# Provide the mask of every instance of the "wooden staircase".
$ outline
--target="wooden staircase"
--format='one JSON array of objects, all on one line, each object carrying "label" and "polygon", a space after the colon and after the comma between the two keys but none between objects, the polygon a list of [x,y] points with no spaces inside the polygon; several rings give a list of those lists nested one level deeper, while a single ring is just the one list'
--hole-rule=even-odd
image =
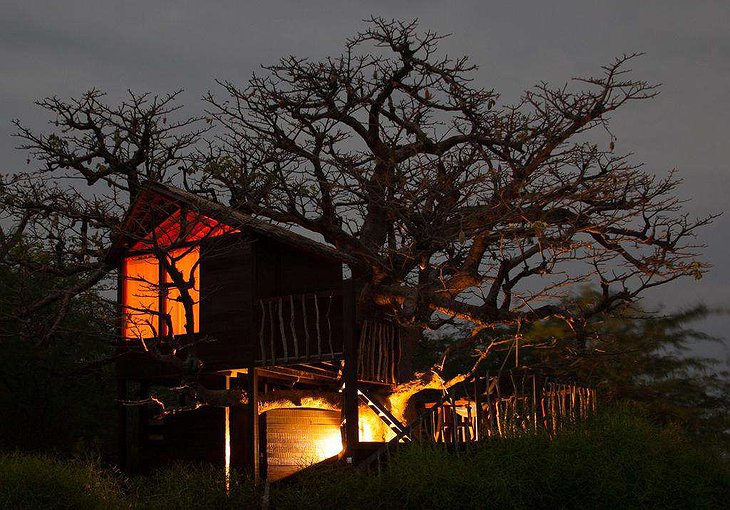
[{"label": "wooden staircase", "polygon": [[364,388],[358,388],[358,398],[364,403],[401,439],[405,442],[409,443],[412,441],[406,427],[387,409],[383,406]]}]

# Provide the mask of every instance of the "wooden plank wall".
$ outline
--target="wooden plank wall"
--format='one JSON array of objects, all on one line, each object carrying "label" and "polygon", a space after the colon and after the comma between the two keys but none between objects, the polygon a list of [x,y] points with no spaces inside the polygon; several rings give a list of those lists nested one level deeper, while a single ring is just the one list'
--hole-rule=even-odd
[{"label": "wooden plank wall", "polygon": [[342,282],[342,264],[335,261],[321,259],[293,249],[272,240],[258,237],[255,242],[254,250],[256,259],[255,263],[256,285],[255,295],[257,299],[293,294],[301,294],[332,289],[340,289]]},{"label": "wooden plank wall", "polygon": [[215,339],[215,342],[200,344],[199,351],[200,356],[205,362],[208,369],[217,369],[246,367],[255,356],[256,346],[254,341],[252,324],[254,320],[252,313],[254,282],[254,264],[251,239],[241,234],[224,238],[206,240],[201,249],[201,266],[200,276],[201,296],[200,315],[202,335]]},{"label": "wooden plank wall", "polygon": [[266,437],[266,474],[269,481],[274,481],[294,473],[316,462],[324,460],[320,449],[320,445],[331,441],[333,437],[340,434],[340,412],[336,411],[317,409],[277,409],[266,412],[263,416],[264,426]]}]

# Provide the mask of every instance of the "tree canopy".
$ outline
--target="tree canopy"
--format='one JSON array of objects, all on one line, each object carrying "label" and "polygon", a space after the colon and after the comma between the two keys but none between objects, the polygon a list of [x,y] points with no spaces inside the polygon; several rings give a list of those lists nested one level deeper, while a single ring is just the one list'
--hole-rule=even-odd
[{"label": "tree canopy", "polygon": [[[598,69],[598,74],[555,86],[540,81],[514,104],[502,104],[497,92],[474,84],[476,66],[465,57],[452,59],[439,53],[440,34],[420,30],[417,23],[372,18],[364,30],[347,41],[343,54],[317,61],[291,56],[264,68],[244,85],[220,81],[220,91],[206,95],[207,112],[189,118],[182,113],[177,92],[162,96],[131,93],[117,106],[108,104],[103,93],[94,89],[75,99],[47,98],[36,103],[51,114],[51,132],[40,134],[16,121],[21,145],[41,168],[4,177],[0,185],[3,220],[0,236],[0,263],[53,275],[56,285],[40,298],[8,312],[14,318],[26,318],[49,304],[64,315],[75,295],[103,283],[111,270],[105,259],[111,236],[118,233],[120,221],[144,180],[182,183],[190,191],[221,200],[240,211],[314,232],[352,258],[351,273],[364,284],[359,300],[364,309],[386,314],[406,324],[433,329],[456,323],[469,325],[468,339],[461,347],[474,347],[495,327],[528,324],[549,319],[562,321],[572,333],[579,349],[586,346],[588,321],[637,300],[645,290],[685,277],[701,278],[708,266],[699,257],[695,233],[713,217],[693,219],[683,209],[674,173],[659,177],[619,150],[608,122],[613,111],[657,96],[657,85],[633,77],[629,67],[638,55],[623,55]],[[576,286],[590,283],[602,290],[590,301],[570,299]]]}]

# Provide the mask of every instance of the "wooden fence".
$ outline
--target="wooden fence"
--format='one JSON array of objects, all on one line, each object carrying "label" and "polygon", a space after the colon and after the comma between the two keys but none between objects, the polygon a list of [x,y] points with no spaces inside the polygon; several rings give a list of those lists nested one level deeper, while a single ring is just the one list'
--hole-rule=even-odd
[{"label": "wooden fence", "polygon": [[420,420],[417,435],[437,442],[466,443],[492,437],[508,437],[543,430],[552,435],[568,424],[585,419],[597,409],[597,396],[595,388],[549,378],[524,370],[516,370],[492,374],[488,373],[459,388],[441,402],[425,403],[424,407],[429,419]]},{"label": "wooden fence", "polygon": [[416,418],[407,425],[402,426],[393,438],[361,462],[359,468],[364,469],[376,462],[379,466],[382,457],[404,440],[420,442],[434,442],[452,446],[456,448],[490,438],[501,438],[544,431],[553,436],[568,424],[587,418],[596,411],[598,404],[597,392],[595,388],[573,382],[563,381],[526,370],[510,370],[476,376],[446,391],[437,400],[421,402],[421,410]]}]

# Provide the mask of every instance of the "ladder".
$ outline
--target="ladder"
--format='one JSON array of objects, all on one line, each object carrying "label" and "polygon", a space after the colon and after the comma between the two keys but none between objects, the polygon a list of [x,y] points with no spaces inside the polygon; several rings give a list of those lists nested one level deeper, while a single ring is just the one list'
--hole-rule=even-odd
[{"label": "ladder", "polygon": [[378,402],[373,397],[366,389],[358,389],[358,396],[362,402],[366,404],[396,435],[396,437],[400,436],[404,442],[410,443],[412,441],[405,426],[388,410]]}]

